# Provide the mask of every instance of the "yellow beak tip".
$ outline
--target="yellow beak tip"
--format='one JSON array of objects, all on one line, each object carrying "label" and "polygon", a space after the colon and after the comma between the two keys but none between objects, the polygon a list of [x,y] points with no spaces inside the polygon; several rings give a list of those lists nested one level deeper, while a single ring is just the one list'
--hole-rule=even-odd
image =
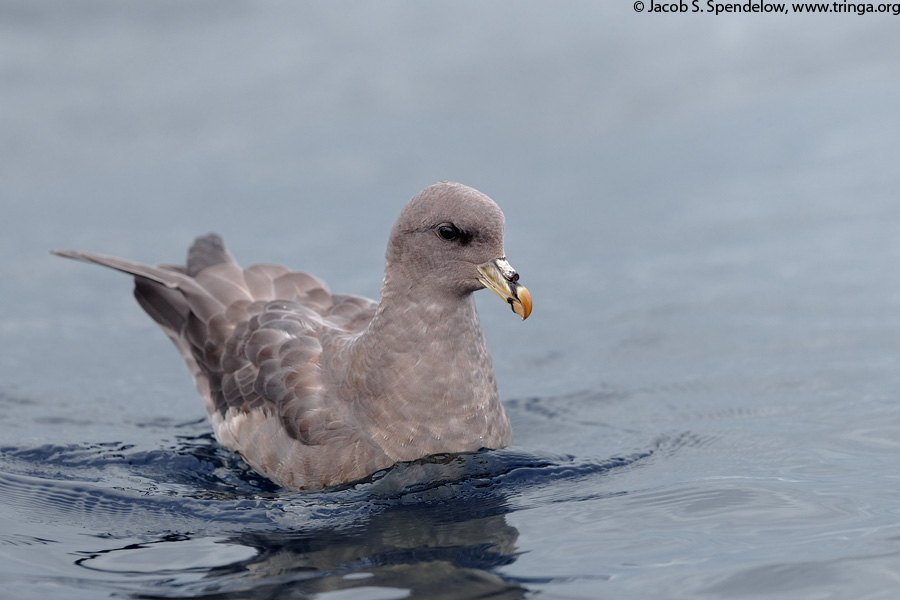
[{"label": "yellow beak tip", "polygon": [[519,302],[511,301],[512,307],[515,313],[519,315],[524,321],[531,314],[532,308],[532,299],[529,291],[523,286],[518,286],[516,290],[516,295]]}]

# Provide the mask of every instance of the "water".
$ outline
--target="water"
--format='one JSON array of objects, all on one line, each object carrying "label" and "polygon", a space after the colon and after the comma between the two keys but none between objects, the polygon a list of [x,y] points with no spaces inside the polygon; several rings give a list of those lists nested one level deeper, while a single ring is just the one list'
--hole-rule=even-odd
[{"label": "water", "polygon": [[[629,3],[364,3],[247,4],[229,3],[0,2],[0,198],[4,215],[0,227],[0,583],[9,598],[600,598],[894,598],[900,590],[900,407],[900,285],[896,267],[900,254],[897,149],[900,39],[891,15],[637,15]],[[461,181],[489,193],[507,213],[507,254],[535,298],[535,312],[524,324],[487,292],[477,300],[516,439],[511,449],[403,465],[345,489],[302,494],[284,492],[252,473],[211,439],[200,402],[177,353],[133,301],[124,276],[50,257],[49,248],[78,248],[154,262],[178,262],[193,236],[218,230],[243,264],[269,260],[316,272],[336,290],[378,295],[386,234],[405,200],[441,178]]]}]

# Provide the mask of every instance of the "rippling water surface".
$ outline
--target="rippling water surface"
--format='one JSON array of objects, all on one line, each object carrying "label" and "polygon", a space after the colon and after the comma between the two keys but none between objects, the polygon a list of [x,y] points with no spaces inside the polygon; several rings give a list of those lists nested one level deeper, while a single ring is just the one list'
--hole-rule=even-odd
[{"label": "rippling water surface", "polygon": [[[88,2],[0,2],[0,130],[0,344],[0,586],[8,598],[655,598],[895,598],[900,591],[900,275],[900,204],[895,131],[900,131],[897,20],[886,15],[648,15],[615,3],[309,3],[295,6],[217,2]],[[339,291],[378,295],[386,234],[405,200],[441,178],[462,181],[490,194],[507,213],[507,255],[534,296],[535,312],[524,324],[486,292],[477,300],[516,441],[508,450],[418,460],[337,490],[290,494],[258,476],[213,441],[201,404],[177,353],[130,297],[130,284],[122,275],[50,257],[51,247],[91,250],[152,262],[180,262],[192,236],[216,230],[244,265],[268,260],[315,272]]]}]

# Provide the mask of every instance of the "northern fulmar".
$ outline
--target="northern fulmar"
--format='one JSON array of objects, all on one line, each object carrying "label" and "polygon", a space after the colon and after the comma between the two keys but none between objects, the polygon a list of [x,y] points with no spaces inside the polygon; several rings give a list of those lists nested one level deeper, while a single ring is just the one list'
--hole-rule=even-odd
[{"label": "northern fulmar", "polygon": [[531,296],[504,255],[504,214],[488,196],[463,184],[444,182],[428,187],[406,203],[390,233],[380,302],[350,294],[332,294],[317,277],[268,263],[241,269],[215,233],[195,239],[184,266],[150,266],[110,256],[74,251],[53,251],[57,255],[110,267],[134,276],[136,300],[175,343],[192,373],[219,442],[239,455],[255,470],[281,485],[295,490],[316,489],[357,480],[394,464],[440,453],[456,453],[500,448],[511,444],[511,427],[500,400],[490,357],[471,293],[486,287],[502,297],[523,320],[532,312]]}]

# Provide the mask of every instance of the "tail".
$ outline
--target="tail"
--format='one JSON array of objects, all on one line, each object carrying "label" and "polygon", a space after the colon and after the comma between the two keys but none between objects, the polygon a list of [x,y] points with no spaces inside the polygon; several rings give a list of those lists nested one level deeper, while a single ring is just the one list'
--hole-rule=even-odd
[{"label": "tail", "polygon": [[205,236],[196,238],[194,242],[189,250],[186,265],[186,273],[192,277],[196,276],[199,272],[208,267],[223,263],[236,263],[234,259],[225,247],[224,242],[220,236],[216,234],[209,234]]},{"label": "tail", "polygon": [[215,234],[209,234],[195,240],[188,253],[187,265],[183,267],[165,265],[153,266],[107,255],[69,250],[51,251],[54,255],[108,267],[133,276],[135,280],[134,295],[141,306],[174,340],[184,329],[192,309],[197,313],[197,301],[191,307],[186,296],[192,294],[195,300],[199,296],[209,297],[194,280],[194,276],[204,269],[217,264],[235,262],[225,247],[222,238]]}]

